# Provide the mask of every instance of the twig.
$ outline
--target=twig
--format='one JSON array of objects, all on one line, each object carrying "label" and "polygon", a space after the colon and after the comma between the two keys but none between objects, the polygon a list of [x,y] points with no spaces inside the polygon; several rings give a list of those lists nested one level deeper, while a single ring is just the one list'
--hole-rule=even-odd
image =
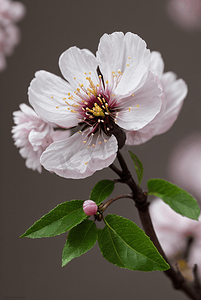
[{"label": "twig", "polygon": [[162,256],[170,265],[170,269],[163,272],[168,277],[169,277],[173,284],[174,288],[182,291],[192,299],[195,300],[201,300],[201,292],[200,283],[197,272],[197,266],[193,270],[195,279],[193,285],[185,280],[180,271],[181,270],[175,270],[170,264],[160,244],[155,232],[151,219],[149,211],[149,203],[147,200],[147,193],[142,191],[142,189],[137,185],[132,177],[130,172],[123,157],[119,151],[117,153],[117,157],[119,161],[122,171],[116,168],[114,165],[110,166],[113,171],[119,175],[120,179],[119,181],[128,185],[133,193],[133,199],[138,210],[139,215],[145,232],[150,238]]}]

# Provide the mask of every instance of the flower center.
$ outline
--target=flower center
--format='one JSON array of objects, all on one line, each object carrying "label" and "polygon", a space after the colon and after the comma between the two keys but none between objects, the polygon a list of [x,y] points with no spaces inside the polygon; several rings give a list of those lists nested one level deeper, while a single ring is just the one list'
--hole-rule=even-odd
[{"label": "flower center", "polygon": [[91,109],[87,107],[86,109],[87,111],[92,113],[94,116],[99,117],[103,117],[104,119],[105,115],[102,108],[96,103],[95,102],[93,109]]}]

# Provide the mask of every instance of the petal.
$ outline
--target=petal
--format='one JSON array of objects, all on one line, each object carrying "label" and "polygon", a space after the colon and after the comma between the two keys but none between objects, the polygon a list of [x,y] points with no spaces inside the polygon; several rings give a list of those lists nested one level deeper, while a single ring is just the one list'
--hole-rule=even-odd
[{"label": "petal", "polygon": [[65,101],[68,97],[68,93],[73,93],[71,86],[61,78],[48,72],[44,71],[40,71],[35,74],[36,77],[32,80],[28,91],[29,99],[30,104],[32,105],[36,112],[43,120],[47,122],[51,122],[63,127],[72,127],[78,124],[79,113],[74,113],[72,109],[71,110]]},{"label": "petal", "polygon": [[160,83],[158,78],[153,74],[149,70],[148,76],[144,85],[138,90],[136,92],[133,96],[127,98],[123,98],[118,103],[120,111],[117,118],[117,124],[121,127],[127,130],[138,130],[142,128],[148,124],[158,114],[161,109],[162,103],[162,92]]},{"label": "petal", "polygon": [[82,50],[76,47],[72,47],[67,50],[60,56],[59,63],[60,68],[63,75],[66,79],[66,80],[73,86],[75,91],[79,86],[79,84],[83,84],[84,86],[89,85],[89,83],[86,79],[87,76],[90,76],[95,85],[99,82],[98,77],[97,71],[96,71],[98,66],[96,58],[90,51],[86,49],[82,49]]},{"label": "petal", "polygon": [[71,130],[64,130],[66,131],[61,130],[58,130],[54,131],[51,135],[51,136],[53,140],[53,141],[57,141],[68,138],[70,136],[71,132]]},{"label": "petal", "polygon": [[160,53],[155,51],[151,52],[151,58],[150,69],[152,72],[153,73],[160,78],[161,78],[162,75],[164,70],[164,62],[162,58]]},{"label": "petal", "polygon": [[137,35],[129,32],[125,35],[121,32],[115,32],[109,35],[105,33],[100,40],[97,53],[97,57],[99,62],[99,66],[105,80],[106,82],[108,79],[108,85],[111,89],[111,79],[113,76],[112,72],[116,72],[116,73],[120,70],[123,74],[119,83],[115,91],[116,94],[123,95],[128,95],[132,93],[139,84],[148,69],[150,60],[150,51],[146,47],[146,43]]},{"label": "petal", "polygon": [[185,82],[181,79],[176,80],[176,76],[175,74],[171,72],[166,72],[161,78],[161,82],[164,90],[166,105],[165,111],[163,115],[164,116],[161,116],[162,120],[161,124],[156,133],[157,134],[161,134],[165,132],[170,129],[173,124],[176,120],[181,109],[183,104],[183,100],[184,100],[187,94],[188,90],[188,88]]},{"label": "petal", "polygon": [[144,127],[138,131],[133,131],[135,132],[130,131],[126,132],[127,139],[125,144],[132,145],[138,145],[144,143],[152,138],[153,136],[161,134],[169,130],[174,123],[182,107],[183,101],[186,96],[187,92],[187,85],[182,79],[176,80],[176,76],[173,72],[169,72],[162,75],[161,80],[162,85],[164,90],[165,100],[164,98],[163,104],[160,111],[153,120]]},{"label": "petal", "polygon": [[78,132],[71,136],[70,138],[52,143],[43,153],[41,157],[41,163],[47,170],[52,171],[61,176],[67,178],[83,178],[87,177],[91,175],[97,170],[99,170],[109,166],[114,160],[116,156],[117,148],[117,141],[114,136],[108,137],[102,131],[99,136],[98,134],[88,137],[91,129],[87,129],[86,131],[82,132]]}]

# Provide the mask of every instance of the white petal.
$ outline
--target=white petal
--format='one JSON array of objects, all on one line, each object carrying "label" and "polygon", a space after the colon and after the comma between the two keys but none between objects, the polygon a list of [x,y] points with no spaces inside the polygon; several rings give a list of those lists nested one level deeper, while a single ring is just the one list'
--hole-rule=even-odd
[{"label": "white petal", "polygon": [[186,83],[181,79],[176,80],[176,76],[175,74],[171,72],[166,72],[161,78],[161,82],[164,90],[166,105],[165,111],[162,117],[162,121],[160,126],[157,131],[156,134],[161,134],[165,132],[170,129],[173,124],[176,120],[181,109],[183,104],[183,100],[184,100],[187,94],[188,90]]},{"label": "white petal", "polygon": [[162,104],[162,94],[161,85],[158,78],[153,74],[149,72],[147,79],[144,85],[140,89],[135,92],[134,96],[129,97],[121,100],[118,104],[121,108],[121,110],[118,115],[117,120],[117,124],[121,127],[127,130],[138,130],[142,128],[148,124],[159,112],[161,108]]},{"label": "white petal", "polygon": [[89,129],[84,132],[78,132],[71,136],[70,138],[52,143],[43,153],[41,157],[41,163],[47,170],[52,171],[61,176],[67,178],[83,178],[87,177],[91,175],[96,171],[109,166],[114,160],[116,156],[117,148],[117,142],[116,138],[112,135],[109,139],[102,131],[99,137],[98,134],[88,137],[91,129]]},{"label": "white petal", "polygon": [[44,71],[40,71],[35,74],[36,78],[33,79],[31,83],[28,91],[29,97],[29,101],[39,116],[45,121],[54,123],[64,127],[72,127],[78,124],[79,113],[75,113],[71,111],[71,108],[65,103],[65,99],[68,99],[68,93],[73,93],[71,86],[61,78],[48,72]]},{"label": "white petal", "polygon": [[176,76],[173,72],[169,72],[162,75],[161,80],[162,85],[164,89],[165,99],[163,100],[163,104],[160,111],[153,120],[144,127],[138,131],[133,131],[135,132],[130,131],[126,133],[127,137],[126,144],[131,145],[138,145],[144,143],[152,138],[153,136],[161,134],[169,130],[176,120],[182,106],[184,98],[186,97],[187,91],[187,85],[182,79],[176,80]]},{"label": "white petal", "polygon": [[151,52],[151,58],[150,69],[152,72],[153,73],[160,78],[161,78],[162,75],[164,70],[164,62],[162,58],[160,53],[156,51],[152,51],[154,52]]},{"label": "white petal", "polygon": [[123,95],[128,95],[132,93],[139,84],[148,69],[150,60],[150,51],[146,47],[146,43],[137,35],[129,32],[125,35],[121,32],[115,32],[109,35],[105,33],[100,40],[97,53],[97,57],[99,62],[99,66],[102,73],[105,81],[108,80],[108,85],[110,89],[111,85],[112,72],[116,72],[116,75],[119,69],[123,74],[119,83],[115,91],[116,94]]},{"label": "white petal", "polygon": [[67,50],[60,56],[59,63],[60,68],[63,75],[66,79],[66,80],[73,86],[75,91],[78,87],[79,89],[79,84],[83,84],[85,87],[89,85],[89,81],[85,79],[90,76],[95,85],[99,82],[98,77],[97,71],[97,66],[98,66],[96,58],[90,51],[86,49],[82,49],[82,50],[76,47],[72,47]]}]

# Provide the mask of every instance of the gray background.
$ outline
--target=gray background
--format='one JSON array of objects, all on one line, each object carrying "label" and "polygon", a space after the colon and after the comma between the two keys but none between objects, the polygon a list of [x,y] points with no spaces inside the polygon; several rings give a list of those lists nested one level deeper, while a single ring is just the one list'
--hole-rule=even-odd
[{"label": "gray background", "polygon": [[[29,300],[44,299],[52,300],[59,299],[129,299],[146,299],[150,297],[154,299],[188,299],[185,295],[172,289],[169,281],[161,272],[142,273],[121,269],[107,262],[101,255],[97,245],[83,256],[70,262],[67,266],[61,269],[61,256],[63,247],[65,243],[65,234],[58,237],[32,240],[28,239],[19,239],[20,235],[38,219],[58,204],[67,200],[76,199],[87,199],[92,188],[98,180],[117,178],[109,168],[95,173],[92,177],[82,180],[68,180],[49,173],[44,170],[41,175],[25,167],[25,163],[13,144],[10,131],[13,124],[12,112],[19,109],[19,104],[24,102],[28,104],[27,95],[27,89],[36,71],[43,69],[59,75],[58,60],[60,54],[68,48],[75,45],[81,48],[87,48],[95,53],[100,37],[105,33],[111,33],[115,31],[132,32],[136,33],[144,39],[151,50],[157,50],[161,52],[165,62],[165,71],[171,70],[186,81],[189,87],[189,92],[178,120],[168,132],[160,136],[155,137],[145,144],[136,147],[124,148],[122,151],[134,175],[134,169],[130,158],[127,153],[129,149],[139,156],[144,165],[145,171],[143,186],[146,190],[146,179],[157,177],[169,180],[166,169],[171,152],[176,144],[187,135],[195,131],[200,131],[201,91],[201,64],[200,55],[201,49],[200,32],[185,32],[172,23],[166,15],[165,6],[166,2],[161,0],[105,1],[86,1],[40,0],[42,1],[20,0],[26,5],[27,11],[26,17],[18,24],[21,30],[22,38],[20,45],[16,48],[14,54],[7,60],[8,66],[4,72],[0,73],[1,113],[1,215],[0,219],[1,225],[1,289],[0,300],[9,297],[24,297]],[[131,219],[139,225],[138,215],[132,201],[124,200],[114,204],[108,211]],[[117,185],[114,196],[129,191],[125,186]]]}]

